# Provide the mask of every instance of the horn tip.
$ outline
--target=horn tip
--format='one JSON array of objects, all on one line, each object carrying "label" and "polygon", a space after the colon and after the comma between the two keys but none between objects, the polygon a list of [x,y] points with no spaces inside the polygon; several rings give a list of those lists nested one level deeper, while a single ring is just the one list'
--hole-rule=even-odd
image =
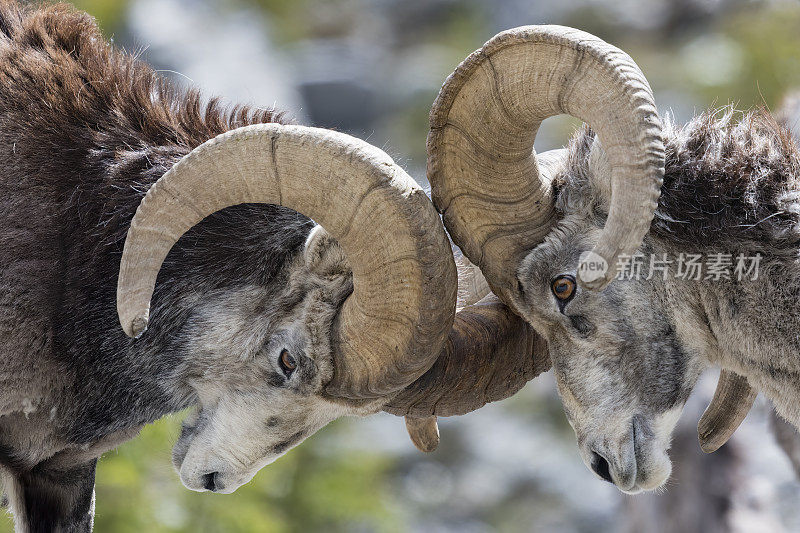
[{"label": "horn tip", "polygon": [[144,315],[137,317],[133,319],[129,327],[125,329],[126,334],[130,337],[135,339],[140,337],[146,330],[148,326],[148,317]]},{"label": "horn tip", "polygon": [[716,452],[719,448],[721,446],[714,446],[707,443],[704,443],[701,441],[700,445],[702,453],[709,454]]},{"label": "horn tip", "polygon": [[708,454],[715,452],[727,442],[732,434],[725,436],[715,429],[713,425],[702,416],[697,427],[699,443],[702,451]]},{"label": "horn tip", "polygon": [[707,454],[713,453],[719,449],[725,442],[715,442],[711,439],[709,439],[701,434],[699,437],[700,447],[703,452]]},{"label": "horn tip", "polygon": [[757,395],[757,391],[749,385],[746,378],[722,368],[713,398],[698,422],[697,430],[702,450],[706,453],[712,453],[728,442],[749,412]]},{"label": "horn tip", "polygon": [[421,418],[414,418],[406,416],[405,418],[406,428],[413,443],[421,452],[428,453],[435,451],[439,446],[440,438],[436,416]]}]

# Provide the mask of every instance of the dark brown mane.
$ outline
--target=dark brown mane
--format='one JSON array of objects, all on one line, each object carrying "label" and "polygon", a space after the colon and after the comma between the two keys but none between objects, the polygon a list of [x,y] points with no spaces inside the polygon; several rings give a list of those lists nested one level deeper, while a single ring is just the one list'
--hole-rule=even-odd
[{"label": "dark brown mane", "polygon": [[[683,126],[676,126],[668,120],[664,130],[666,153],[664,184],[650,234],[666,244],[692,249],[723,250],[727,252],[769,250],[774,253],[780,250],[795,250],[800,239],[800,150],[787,129],[776,121],[770,113],[762,109],[746,112],[724,108],[699,115]],[[582,128],[570,142],[570,162],[567,174],[559,183],[561,205],[582,203],[596,211],[600,202],[585,169],[594,134],[589,128]]]},{"label": "dark brown mane", "polygon": [[93,18],[63,3],[34,10],[6,0],[0,3],[0,86],[3,114],[14,113],[30,114],[31,94],[40,95],[38,112],[49,120],[61,116],[99,132],[110,132],[127,138],[133,146],[144,143],[161,146],[172,144],[191,148],[221,133],[240,126],[256,123],[282,121],[282,115],[271,109],[256,109],[246,106],[223,107],[216,98],[204,103],[199,91],[179,89],[133,56],[110,45],[102,36]]},{"label": "dark brown mane", "polygon": [[[101,34],[93,18],[63,3],[37,9],[6,0],[0,0],[0,125],[0,164],[6,171],[0,175],[0,223],[31,216],[41,221],[57,215],[69,233],[56,236],[56,226],[41,225],[42,238],[61,244],[67,252],[90,257],[113,277],[131,217],[150,186],[187,152],[215,136],[240,126],[268,122],[287,122],[276,110],[240,106],[224,107],[216,97],[206,102],[197,90],[179,88],[132,55],[111,45]],[[308,220],[292,211],[272,206],[237,206],[217,213],[190,231],[193,245],[185,248],[182,240],[168,260],[167,268],[180,253],[194,254],[196,263],[218,272],[231,267],[226,250],[262,241],[267,249],[299,244],[310,226]],[[270,276],[275,269],[249,267],[247,272]],[[254,230],[230,236],[234,227],[255,226]],[[8,250],[22,245],[0,242]],[[276,226],[255,222],[267,219],[276,222]],[[275,263],[280,264],[283,254],[276,254]]]},{"label": "dark brown mane", "polygon": [[789,132],[776,121],[770,113],[762,109],[746,113],[726,109],[718,112],[708,111],[681,128],[668,127],[666,171],[662,196],[651,230],[655,236],[687,245],[736,251],[742,249],[796,249],[800,234],[800,153]]}]

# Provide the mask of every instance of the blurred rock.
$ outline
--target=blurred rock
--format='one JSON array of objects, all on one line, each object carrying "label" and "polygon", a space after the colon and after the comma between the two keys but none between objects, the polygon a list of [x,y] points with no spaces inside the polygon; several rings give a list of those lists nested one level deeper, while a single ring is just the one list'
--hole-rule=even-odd
[{"label": "blurred rock", "polygon": [[261,16],[248,10],[230,11],[209,0],[139,0],[131,3],[127,26],[127,48],[142,49],[141,57],[180,84],[201,87],[207,96],[220,96],[233,103],[249,103],[262,107],[277,107],[302,120],[301,100],[296,90],[297,83],[281,52],[271,44],[269,29]]},{"label": "blurred rock", "polygon": [[800,91],[787,95],[776,113],[777,118],[790,129],[796,140],[800,141]]}]

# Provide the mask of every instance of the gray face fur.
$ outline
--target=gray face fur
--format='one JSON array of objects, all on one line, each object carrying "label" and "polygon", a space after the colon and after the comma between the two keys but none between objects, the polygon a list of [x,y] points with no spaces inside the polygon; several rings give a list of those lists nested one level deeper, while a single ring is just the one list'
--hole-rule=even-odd
[{"label": "gray face fur", "polygon": [[592,158],[585,158],[581,176],[571,175],[572,170],[562,170],[555,182],[561,187],[557,206],[563,217],[545,241],[529,253],[518,270],[518,280],[523,291],[526,316],[536,330],[546,338],[557,384],[568,419],[576,434],[581,455],[588,467],[608,481],[612,481],[624,492],[632,493],[660,487],[670,475],[671,467],[667,454],[672,430],[702,368],[697,358],[687,354],[676,331],[674,319],[668,313],[659,295],[664,293],[663,280],[616,280],[599,293],[576,287],[571,298],[561,301],[553,292],[552,283],[559,276],[570,275],[575,277],[580,255],[594,246],[604,222],[602,207],[608,203],[602,195],[603,186],[571,188],[575,180],[587,177],[594,182],[593,172],[604,172],[604,165],[593,166]]},{"label": "gray face fur", "polygon": [[800,423],[797,378],[800,371],[797,354],[798,244],[800,240],[800,156],[791,135],[768,114],[760,111],[738,114],[728,107],[719,112],[709,111],[679,128],[666,119],[663,132],[666,150],[664,181],[656,215],[640,250],[644,257],[667,255],[673,261],[682,253],[759,255],[763,258],[757,279],[676,279],[674,270],[663,278],[658,272],[650,279],[615,280],[602,292],[585,292],[578,286],[571,300],[559,302],[550,287],[555,278],[566,274],[574,276],[580,254],[592,248],[605,221],[609,197],[609,167],[592,132],[584,128],[545,168],[552,176],[558,219],[551,235],[525,258],[516,274],[525,298],[519,304],[527,319],[547,339],[558,387],[586,464],[628,493],[660,486],[669,476],[670,464],[666,455],[671,429],[699,373],[709,363],[738,373],[773,402],[780,414],[796,426]]},{"label": "gray face fur", "polygon": [[[332,322],[339,305],[352,290],[351,275],[342,251],[320,226],[309,235],[303,256],[296,260],[283,293],[276,296],[259,287],[241,288],[210,296],[195,312],[194,335],[187,350],[197,355],[186,380],[198,398],[197,410],[188,417],[173,452],[173,461],[185,486],[193,490],[229,493],[250,480],[260,468],[270,463],[332,420],[356,410],[324,398],[320,391],[332,376],[332,357],[329,341]],[[285,350],[293,359],[297,367],[289,373],[281,367],[280,356]]]}]

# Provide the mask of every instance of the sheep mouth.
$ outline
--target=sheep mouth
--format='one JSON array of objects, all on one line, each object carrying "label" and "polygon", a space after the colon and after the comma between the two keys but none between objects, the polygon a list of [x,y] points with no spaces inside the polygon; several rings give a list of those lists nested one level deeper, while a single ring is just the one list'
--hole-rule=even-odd
[{"label": "sheep mouth", "polygon": [[637,438],[637,434],[642,432],[640,428],[637,432],[637,426],[640,424],[638,416],[634,416],[631,424],[632,428],[632,442],[635,460],[637,465],[641,464],[642,460],[641,437]]},{"label": "sheep mouth", "polygon": [[653,460],[658,451],[653,449],[657,442],[648,422],[643,416],[635,415],[632,421],[631,439],[634,457],[635,471],[632,487],[619,489],[626,494],[634,494],[657,489],[665,483],[669,476],[659,475],[659,465]]},{"label": "sheep mouth", "polygon": [[621,491],[628,494],[636,494],[642,491],[641,485],[647,475],[641,465],[647,464],[644,456],[642,438],[642,429],[638,427],[641,423],[638,416],[634,416],[631,425],[631,442],[634,458],[634,472],[632,478],[632,486],[627,488],[620,487]]},{"label": "sheep mouth", "polygon": [[181,428],[181,432],[172,450],[172,463],[174,468],[179,471],[187,454],[197,431],[197,427],[196,425],[184,423]]}]

